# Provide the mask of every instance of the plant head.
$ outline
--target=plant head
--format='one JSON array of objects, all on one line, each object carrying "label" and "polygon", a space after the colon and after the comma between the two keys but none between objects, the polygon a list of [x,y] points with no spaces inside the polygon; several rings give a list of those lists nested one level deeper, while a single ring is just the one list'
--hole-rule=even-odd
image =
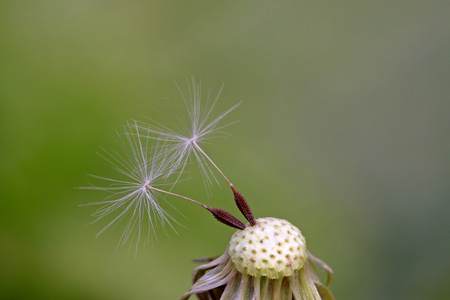
[{"label": "plant head", "polygon": [[[164,229],[169,227],[175,230],[172,223],[179,223],[166,209],[174,209],[171,203],[174,198],[187,200],[210,212],[220,222],[237,230],[232,237],[223,255],[195,269],[192,288],[180,299],[186,299],[195,294],[200,300],[229,299],[335,299],[328,288],[332,279],[332,270],[323,262],[315,257],[307,250],[305,238],[299,229],[287,221],[275,218],[255,218],[249,205],[243,196],[202,148],[201,144],[215,136],[223,136],[221,120],[240,104],[234,105],[222,114],[214,115],[213,111],[219,95],[211,101],[211,92],[207,94],[206,101],[202,101],[201,87],[193,77],[187,98],[181,93],[190,122],[186,127],[172,128],[156,123],[129,122],[124,128],[124,133],[117,136],[121,151],[104,150],[102,155],[123,178],[119,179],[91,175],[107,184],[86,188],[108,192],[109,196],[102,201],[88,204],[101,206],[94,214],[96,221],[109,217],[111,218],[99,234],[126,218],[125,227],[119,245],[125,245],[132,235],[136,240],[136,250],[144,235],[147,241],[157,234],[155,227],[158,223]],[[219,182],[213,173],[218,172],[227,183],[233,193],[235,203],[248,223],[243,222],[232,214],[220,208],[214,208],[190,198],[172,192],[173,186],[179,181],[191,156],[195,158],[201,169],[206,183]],[[327,283],[323,284],[318,275],[316,266],[322,267],[328,275]]]}]

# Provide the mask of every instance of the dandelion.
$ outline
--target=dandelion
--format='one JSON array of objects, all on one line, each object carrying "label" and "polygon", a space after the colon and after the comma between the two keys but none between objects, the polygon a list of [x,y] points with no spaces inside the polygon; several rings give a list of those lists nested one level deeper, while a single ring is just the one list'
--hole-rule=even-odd
[{"label": "dandelion", "polygon": [[[333,275],[331,268],[313,255],[307,250],[305,240],[300,230],[286,220],[274,218],[261,218],[256,220],[256,225],[249,226],[234,233],[224,254],[216,259],[211,259],[205,264],[196,268],[193,274],[193,284],[190,290],[182,296],[180,300],[186,300],[192,295],[196,295],[199,300],[229,300],[233,299],[248,300],[252,299],[315,300],[333,300],[334,298],[329,288]],[[322,267],[327,273],[327,283],[323,284],[319,277],[316,265]]]},{"label": "dandelion", "polygon": [[[218,221],[237,230],[232,236],[223,254],[215,259],[203,259],[204,264],[195,269],[192,276],[192,287],[180,299],[185,300],[194,295],[201,300],[268,300],[272,299],[297,300],[334,300],[329,287],[333,278],[333,273],[330,267],[310,253],[306,246],[305,238],[299,229],[286,220],[270,217],[256,219],[246,199],[235,187],[199,144],[218,134],[224,126],[219,126],[219,121],[238,106],[233,107],[216,117],[211,117],[217,98],[206,108],[202,107],[201,98],[201,87],[192,78],[192,85],[189,90],[190,98],[183,98],[191,121],[189,129],[185,132],[170,129],[164,126],[150,125],[138,122],[129,123],[126,127],[125,133],[119,140],[123,154],[115,151],[110,152],[106,151],[104,156],[125,179],[121,180],[97,176],[93,176],[110,184],[100,187],[93,186],[88,188],[109,192],[110,196],[103,201],[88,204],[101,206],[94,214],[96,221],[119,211],[99,234],[130,215],[119,244],[124,245],[134,231],[138,243],[143,234],[143,225],[148,225],[147,237],[151,233],[156,235],[155,224],[174,229],[173,223],[178,223],[173,216],[163,208],[163,204],[173,208],[168,198],[180,198],[191,202],[210,212]],[[193,154],[202,169],[204,178],[211,183],[211,177],[218,181],[214,174],[216,170],[230,187],[233,193],[235,203],[248,223],[244,223],[239,219],[223,209],[210,207],[193,199],[172,192],[173,186],[179,181],[187,162]],[[324,284],[318,274],[318,266],[327,273],[327,280]],[[207,99],[207,105],[210,98],[210,92]]]}]

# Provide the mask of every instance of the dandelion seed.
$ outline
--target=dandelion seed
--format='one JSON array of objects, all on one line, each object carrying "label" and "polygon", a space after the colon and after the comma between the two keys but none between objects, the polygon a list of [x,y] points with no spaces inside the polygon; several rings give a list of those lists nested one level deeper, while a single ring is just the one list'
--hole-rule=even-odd
[{"label": "dandelion seed", "polygon": [[191,157],[195,158],[199,165],[205,182],[212,185],[213,181],[219,183],[209,165],[210,162],[226,180],[230,183],[226,177],[208,156],[200,146],[200,144],[206,143],[213,138],[230,136],[221,130],[233,123],[229,123],[224,125],[219,124],[223,118],[240,105],[240,103],[236,104],[226,111],[214,117],[213,112],[222,90],[223,86],[219,91],[216,97],[212,100],[210,90],[205,99],[202,99],[202,88],[201,83],[197,84],[195,78],[192,76],[192,84],[187,86],[189,92],[187,98],[183,93],[181,89],[177,86],[183,99],[186,111],[189,118],[189,124],[184,124],[182,128],[173,129],[155,122],[151,124],[139,123],[141,131],[146,132],[148,138],[160,141],[165,141],[168,145],[168,151],[173,158],[173,164],[174,168],[181,168],[182,171]]},{"label": "dandelion seed", "polygon": [[202,171],[205,182],[212,183],[210,176],[218,183],[217,179],[209,166],[208,162],[214,167],[227,182],[233,192],[236,204],[241,212],[250,223],[251,225],[255,225],[255,219],[248,204],[245,199],[235,188],[228,178],[200,146],[199,144],[222,132],[219,130],[231,124],[220,126],[218,124],[223,118],[240,105],[239,103],[216,117],[212,117],[212,112],[217,102],[222,89],[219,92],[214,101],[210,105],[211,99],[210,91],[206,99],[205,107],[202,108],[202,100],[201,93],[202,89],[201,84],[196,84],[195,78],[192,76],[192,85],[188,85],[189,89],[189,98],[185,98],[180,88],[179,89],[184,101],[187,112],[190,118],[190,125],[185,127],[185,131],[181,130],[175,131],[167,127],[160,124],[154,125],[140,123],[140,129],[146,132],[148,138],[169,143],[169,152],[172,157],[174,168],[180,168],[182,173],[190,156],[194,155]]},{"label": "dandelion seed", "polygon": [[175,176],[176,170],[173,166],[173,162],[166,144],[159,142],[152,146],[148,142],[152,140],[140,134],[137,123],[125,125],[125,135],[118,135],[117,141],[122,151],[108,151],[104,149],[102,157],[110,163],[125,179],[121,180],[95,175],[90,176],[108,183],[110,185],[85,187],[83,189],[99,190],[111,193],[104,201],[89,203],[85,205],[98,205],[102,206],[92,215],[97,218],[92,222],[96,222],[111,215],[116,214],[112,219],[97,235],[101,234],[124,219],[129,217],[118,246],[126,245],[132,234],[135,234],[136,244],[136,249],[146,230],[147,242],[153,236],[157,237],[155,226],[159,223],[164,230],[169,227],[176,232],[172,223],[181,224],[161,206],[164,204],[176,210],[166,199],[167,194],[173,196],[187,200],[201,206],[211,212],[217,220],[234,228],[242,229],[246,226],[235,217],[224,210],[212,208],[193,199],[170,192],[171,188],[178,182],[178,178],[174,181],[168,180]]},{"label": "dandelion seed", "polygon": [[[111,194],[103,201],[86,204],[102,206],[93,214],[96,222],[109,216],[113,219],[97,234],[99,235],[120,221],[127,218],[125,228],[118,245],[126,244],[133,232],[137,232],[136,237],[136,247],[145,234],[148,241],[152,235],[157,237],[155,227],[158,223],[164,228],[169,227],[176,232],[172,223],[178,223],[171,214],[162,208],[162,204],[166,204],[165,197],[155,188],[159,187],[170,186],[176,183],[167,180],[174,171],[165,158],[166,153],[164,144],[160,144],[154,147],[153,151],[149,153],[148,140],[142,138],[135,126],[129,125],[124,135],[118,135],[117,139],[121,151],[108,151],[104,149],[101,156],[109,162],[118,173],[122,175],[123,179],[116,179],[94,175],[90,175],[107,183],[109,185],[85,187],[88,189],[105,191]],[[146,227],[147,233],[143,232]]]}]

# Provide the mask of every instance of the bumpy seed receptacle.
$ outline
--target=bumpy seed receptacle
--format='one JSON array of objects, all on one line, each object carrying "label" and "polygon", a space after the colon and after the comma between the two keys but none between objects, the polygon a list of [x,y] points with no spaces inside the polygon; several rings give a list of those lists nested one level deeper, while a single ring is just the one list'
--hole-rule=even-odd
[{"label": "bumpy seed receptacle", "polygon": [[255,226],[248,227],[233,234],[229,246],[229,254],[238,271],[245,275],[256,277],[264,276],[270,279],[279,279],[293,275],[295,270],[301,269],[306,262],[307,256],[305,239],[298,228],[297,228],[287,221],[274,218],[260,218]]},{"label": "bumpy seed receptacle", "polygon": [[[249,226],[234,233],[224,254],[218,258],[195,269],[193,276],[193,285],[188,293],[182,296],[182,300],[188,299],[192,295],[196,295],[199,300],[270,300],[274,299],[293,300],[330,300],[335,299],[328,288],[331,282],[332,272],[330,268],[307,251],[305,239],[298,228],[285,220],[274,218],[259,218],[254,226]],[[323,267],[329,276],[327,284],[322,284],[317,273],[314,263]]]}]

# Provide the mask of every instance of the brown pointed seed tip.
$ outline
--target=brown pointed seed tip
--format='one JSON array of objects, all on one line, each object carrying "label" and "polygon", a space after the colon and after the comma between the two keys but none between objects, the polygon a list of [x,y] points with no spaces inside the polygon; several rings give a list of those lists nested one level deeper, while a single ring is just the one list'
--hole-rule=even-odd
[{"label": "brown pointed seed tip", "polygon": [[242,194],[238,192],[232,184],[230,184],[230,188],[231,188],[234,194],[235,202],[240,211],[249,222],[251,226],[257,225],[256,224],[256,220],[254,216],[248,203]]},{"label": "brown pointed seed tip", "polygon": [[204,207],[209,211],[210,211],[217,220],[222,223],[228,226],[238,229],[242,230],[245,229],[246,225],[230,213],[222,209],[213,208],[209,207]]}]

